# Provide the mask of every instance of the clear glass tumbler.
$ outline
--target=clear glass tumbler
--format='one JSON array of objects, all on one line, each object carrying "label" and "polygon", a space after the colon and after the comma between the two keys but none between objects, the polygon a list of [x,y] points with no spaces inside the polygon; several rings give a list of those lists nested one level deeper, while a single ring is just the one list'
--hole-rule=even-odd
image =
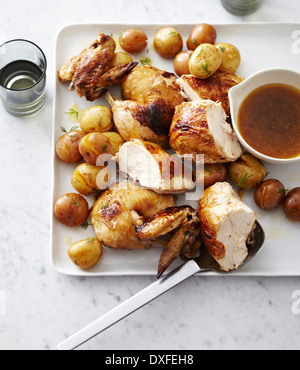
[{"label": "clear glass tumbler", "polygon": [[229,12],[236,15],[245,15],[250,14],[258,10],[261,5],[263,0],[221,0],[221,2],[224,8]]},{"label": "clear glass tumbler", "polygon": [[15,39],[7,42],[0,46],[0,99],[5,109],[11,114],[18,117],[26,117],[31,116],[39,112],[45,104],[46,98],[46,78],[47,60],[42,50],[35,44],[30,41],[19,39]]}]

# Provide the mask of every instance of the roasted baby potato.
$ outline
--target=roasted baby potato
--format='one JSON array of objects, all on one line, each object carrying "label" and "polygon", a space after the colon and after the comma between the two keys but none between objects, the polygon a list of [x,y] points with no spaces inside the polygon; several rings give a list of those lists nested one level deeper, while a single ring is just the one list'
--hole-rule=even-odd
[{"label": "roasted baby potato", "polygon": [[197,48],[196,48],[191,57],[189,61],[189,68],[192,75],[197,78],[201,79],[205,79],[209,77],[215,73],[219,68],[221,64],[221,56],[218,50],[214,45],[206,43],[201,45]]},{"label": "roasted baby potato", "polygon": [[189,61],[192,54],[192,51],[183,51],[176,55],[175,59],[174,60],[174,67],[175,73],[179,76],[185,75],[186,74],[190,74],[189,65]]},{"label": "roasted baby potato", "polygon": [[219,67],[219,71],[222,72],[231,73],[235,73],[240,65],[241,61],[241,56],[239,50],[233,45],[226,43],[220,43],[215,45],[216,47],[219,51],[221,55],[221,66]]},{"label": "roasted baby potato", "polygon": [[78,130],[74,130],[67,133],[60,137],[56,144],[56,153],[59,159],[64,162],[67,163],[73,164],[75,163],[79,163],[82,159],[82,155],[80,154],[79,147],[79,143],[81,139],[85,136],[84,132]]},{"label": "roasted baby potato", "polygon": [[[88,164],[89,163],[81,163],[75,170],[72,175],[71,179],[71,183],[75,190],[82,195],[87,196],[97,191],[102,190],[102,188],[99,189],[97,185],[97,177],[102,170],[105,170],[106,178],[107,176],[106,182],[110,181],[109,180],[109,175],[107,171],[110,171],[104,167],[100,167]],[[99,178],[98,181],[99,184]]]},{"label": "roasted baby potato", "polygon": [[190,50],[194,50],[199,46],[204,43],[215,44],[216,38],[217,38],[217,34],[216,29],[212,26],[208,24],[200,24],[196,26],[195,26],[192,31],[187,41],[187,48]]},{"label": "roasted baby potato", "polygon": [[81,130],[87,134],[94,132],[101,132],[101,133],[109,131],[113,128],[113,121],[111,109],[105,106],[99,105],[95,105],[85,110],[81,118],[80,122]]},{"label": "roasted baby potato", "polygon": [[98,157],[103,154],[110,154],[114,156],[116,154],[114,149],[110,141],[104,134],[97,132],[91,133],[82,138],[79,144],[79,150],[82,156],[87,163],[92,165],[96,165]]},{"label": "roasted baby potato", "polygon": [[243,154],[239,159],[239,160],[231,164],[229,168],[229,174],[232,181],[239,187],[243,189],[249,189],[258,187],[262,183],[266,176],[267,172],[262,162],[250,154]]},{"label": "roasted baby potato", "polygon": [[261,183],[258,187],[255,192],[254,198],[256,203],[259,208],[266,210],[273,210],[277,208],[282,205],[285,199],[285,189],[283,184],[279,181],[275,179],[270,179]]},{"label": "roasted baby potato", "polygon": [[131,28],[122,33],[119,40],[121,46],[126,52],[136,54],[134,53],[139,53],[143,51],[147,46],[147,41],[148,39],[146,34],[142,30],[134,28]]},{"label": "roasted baby potato", "polygon": [[289,191],[285,199],[284,204],[284,210],[288,219],[295,222],[300,222],[300,186]]},{"label": "roasted baby potato", "polygon": [[114,68],[121,65],[129,63],[132,63],[133,61],[132,57],[127,53],[122,51],[118,51],[114,53],[114,56],[110,66],[112,68]]},{"label": "roasted baby potato", "polygon": [[95,237],[91,237],[86,239],[76,242],[70,245],[68,249],[68,254],[73,263],[77,265],[80,269],[86,270],[91,268],[98,264],[102,256],[103,252],[103,246]]},{"label": "roasted baby potato", "polygon": [[109,139],[112,146],[112,151],[110,152],[114,153],[114,155],[118,153],[120,148],[125,142],[121,135],[115,132],[106,132],[102,134]]},{"label": "roasted baby potato", "polygon": [[221,164],[206,164],[205,163],[204,168],[198,169],[194,173],[194,177],[197,184],[201,186],[204,184],[204,189],[205,189],[213,185],[218,182],[222,182],[226,181],[228,173],[227,168],[225,165]]},{"label": "roasted baby potato", "polygon": [[154,40],[154,45],[155,49],[162,57],[170,59],[175,57],[178,53],[182,51],[183,47],[183,40],[181,35],[175,28],[171,27],[166,27],[159,30],[156,34]]},{"label": "roasted baby potato", "polygon": [[89,206],[85,198],[83,198],[80,194],[72,193],[68,193],[59,198],[55,204],[54,209],[54,213],[57,219],[63,224],[67,226],[74,227],[82,225],[87,219],[89,214]]}]

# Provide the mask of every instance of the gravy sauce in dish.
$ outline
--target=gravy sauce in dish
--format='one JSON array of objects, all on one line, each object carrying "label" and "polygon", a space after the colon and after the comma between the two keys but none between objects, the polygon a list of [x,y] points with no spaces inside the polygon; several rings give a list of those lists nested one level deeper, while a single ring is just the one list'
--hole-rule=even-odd
[{"label": "gravy sauce in dish", "polygon": [[300,90],[289,85],[277,83],[265,85],[254,90],[244,101],[241,106],[238,116],[238,123],[241,134],[246,142],[256,150],[261,153],[270,157],[284,159],[294,158],[300,156]]}]

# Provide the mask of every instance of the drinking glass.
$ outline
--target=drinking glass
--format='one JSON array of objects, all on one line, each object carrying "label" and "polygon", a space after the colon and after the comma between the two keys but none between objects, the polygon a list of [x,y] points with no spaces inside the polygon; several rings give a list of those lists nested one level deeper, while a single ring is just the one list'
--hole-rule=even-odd
[{"label": "drinking glass", "polygon": [[31,116],[39,112],[45,104],[46,98],[46,78],[47,60],[42,50],[35,44],[29,40],[16,39],[7,42],[0,46],[0,99],[5,109],[11,114],[18,117],[26,117]]},{"label": "drinking glass", "polygon": [[250,14],[258,10],[262,3],[262,0],[221,0],[221,2],[224,8],[229,12],[236,15],[245,15]]}]

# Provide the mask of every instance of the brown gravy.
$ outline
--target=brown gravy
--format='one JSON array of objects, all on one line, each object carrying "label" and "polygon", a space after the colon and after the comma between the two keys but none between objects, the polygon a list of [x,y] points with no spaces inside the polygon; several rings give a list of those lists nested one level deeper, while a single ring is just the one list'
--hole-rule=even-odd
[{"label": "brown gravy", "polygon": [[246,98],[241,107],[238,119],[239,128],[242,136],[249,145],[259,152],[265,155],[276,158],[285,159],[293,158],[300,155],[300,90],[288,85],[282,84],[267,84],[255,90]]}]

